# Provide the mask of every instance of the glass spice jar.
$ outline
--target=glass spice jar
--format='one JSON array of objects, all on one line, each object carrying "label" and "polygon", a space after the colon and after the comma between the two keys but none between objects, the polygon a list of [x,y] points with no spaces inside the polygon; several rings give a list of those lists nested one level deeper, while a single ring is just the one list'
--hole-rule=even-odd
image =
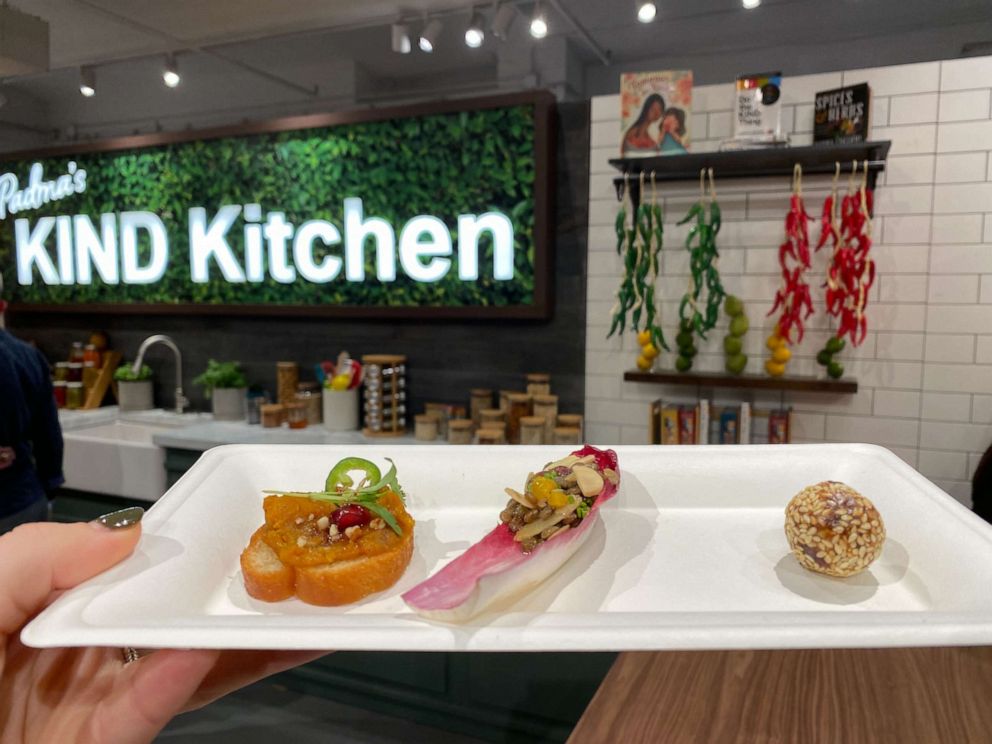
[{"label": "glass spice jar", "polygon": [[55,369],[53,381],[58,382],[68,382],[69,362],[57,362],[55,365]]},{"label": "glass spice jar", "polygon": [[282,361],[277,363],[277,402],[284,405],[294,401],[294,397],[299,383],[299,368],[296,362],[290,362]]},{"label": "glass spice jar", "polygon": [[302,429],[306,428],[308,424],[307,413],[307,404],[293,401],[284,405],[287,423],[290,429]]},{"label": "glass spice jar", "polygon": [[525,416],[520,419],[520,443],[524,445],[539,445],[544,444],[545,418],[538,416]]},{"label": "glass spice jar", "polygon": [[451,419],[448,423],[448,440],[449,444],[462,445],[472,444],[472,432],[473,428],[471,419]]},{"label": "glass spice jar", "polygon": [[84,349],[83,342],[72,342],[69,358],[70,363],[82,363],[84,359]]},{"label": "glass spice jar", "polygon": [[532,396],[550,394],[550,375],[545,373],[531,373],[526,376],[526,384],[527,393]]},{"label": "glass spice jar", "polygon": [[83,358],[83,366],[89,368],[99,368],[101,365],[101,353],[96,348],[95,344],[89,344],[85,346]]},{"label": "glass spice jar", "polygon": [[583,417],[579,414],[559,414],[558,419],[558,427],[565,427],[576,428],[579,432],[580,443],[583,435]]},{"label": "glass spice jar", "polygon": [[70,362],[67,366],[67,382],[82,382],[83,374],[83,366],[81,362]]},{"label": "glass spice jar", "polygon": [[53,393],[57,408],[65,408],[67,403],[67,382],[63,380],[55,380],[53,383]]},{"label": "glass spice jar", "polygon": [[491,409],[493,398],[493,390],[478,388],[470,390],[470,418],[477,429],[481,423],[481,411],[485,409]]},{"label": "glass spice jar", "polygon": [[498,429],[490,429],[482,428],[477,431],[478,444],[482,445],[485,444],[491,445],[502,444],[506,444],[505,433],[502,428]]},{"label": "glass spice jar", "polygon": [[551,443],[553,440],[553,430],[557,424],[558,412],[558,396],[549,394],[547,395],[537,395],[533,397],[533,415],[543,417],[545,422],[544,429],[544,439],[545,443]]},{"label": "glass spice jar", "polygon": [[498,409],[484,409],[480,411],[480,428],[493,430],[497,429],[505,432],[506,426],[506,414],[504,410]]},{"label": "glass spice jar", "polygon": [[81,408],[84,404],[84,396],[83,383],[79,381],[66,382],[66,399],[65,408],[72,410]]},{"label": "glass spice jar", "polygon": [[309,385],[315,385],[318,383],[299,383],[299,388],[295,396],[295,402],[303,404],[305,409],[308,425],[316,425],[322,422],[322,402],[321,393],[317,390],[310,388]]},{"label": "glass spice jar", "polygon": [[520,422],[521,418],[531,415],[531,398],[525,393],[511,393],[508,398],[507,421],[507,438],[510,444],[520,444]]},{"label": "glass spice jar", "polygon": [[437,416],[433,414],[420,414],[415,416],[415,439],[423,441],[433,441],[438,438],[439,424]]},{"label": "glass spice jar", "polygon": [[554,444],[561,445],[577,445],[581,443],[581,430],[575,427],[563,427],[559,426],[554,429]]}]

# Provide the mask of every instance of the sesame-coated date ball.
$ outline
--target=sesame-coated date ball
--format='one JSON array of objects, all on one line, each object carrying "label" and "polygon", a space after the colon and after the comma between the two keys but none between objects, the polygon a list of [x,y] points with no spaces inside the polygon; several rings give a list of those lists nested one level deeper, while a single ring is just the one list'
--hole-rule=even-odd
[{"label": "sesame-coated date ball", "polygon": [[833,481],[825,481],[803,489],[791,500],[786,509],[785,531],[791,550],[803,567],[812,571],[838,577],[852,576],[864,570],[880,555],[885,541],[885,527],[880,515],[870,500],[845,484]]}]

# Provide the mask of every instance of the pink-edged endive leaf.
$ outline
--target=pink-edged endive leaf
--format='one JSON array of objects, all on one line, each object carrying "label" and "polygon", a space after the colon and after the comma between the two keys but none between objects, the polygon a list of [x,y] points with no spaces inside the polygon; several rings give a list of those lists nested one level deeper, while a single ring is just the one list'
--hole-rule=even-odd
[{"label": "pink-edged endive leaf", "polygon": [[[524,553],[506,524],[502,523],[431,577],[403,594],[402,599],[419,614],[430,618],[455,622],[467,620],[497,600],[523,591],[543,581],[568,560],[586,539],[598,515],[599,507],[617,493],[617,486],[608,481],[579,526],[548,542],[540,543],[531,553]],[[587,445],[571,454],[581,457],[593,455],[600,470],[610,469],[619,474],[616,452]]]}]

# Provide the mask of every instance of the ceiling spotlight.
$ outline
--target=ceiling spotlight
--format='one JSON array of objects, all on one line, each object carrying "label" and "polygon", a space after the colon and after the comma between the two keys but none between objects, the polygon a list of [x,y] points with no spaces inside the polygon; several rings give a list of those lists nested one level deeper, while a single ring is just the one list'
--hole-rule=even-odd
[{"label": "ceiling spotlight", "polygon": [[761,5],[761,0],[742,0],[742,4],[744,8],[749,10],[756,8]]},{"label": "ceiling spotlight", "polygon": [[492,24],[492,32],[495,37],[502,40],[508,38],[510,29],[516,16],[516,9],[513,4],[508,2],[500,4],[494,16]]},{"label": "ceiling spotlight", "polygon": [[536,2],[530,24],[530,34],[537,39],[542,39],[546,37],[548,32],[548,27],[547,18],[545,14],[541,2]]},{"label": "ceiling spotlight", "polygon": [[650,1],[646,2],[641,1],[637,3],[637,18],[642,23],[649,23],[655,19],[657,12],[657,8],[655,3]]},{"label": "ceiling spotlight", "polygon": [[394,23],[392,26],[392,51],[396,53],[405,54],[409,54],[412,49],[409,25],[404,23]]},{"label": "ceiling spotlight", "polygon": [[89,67],[80,67],[80,73],[79,92],[85,97],[92,97],[96,94],[95,84],[95,71]]},{"label": "ceiling spotlight", "polygon": [[162,74],[164,84],[168,87],[173,88],[177,87],[181,83],[181,78],[174,55],[170,54],[166,56],[165,65]]},{"label": "ceiling spotlight", "polygon": [[419,48],[426,53],[431,53],[433,52],[442,27],[441,21],[437,19],[430,20],[422,31],[419,40]]},{"label": "ceiling spotlight", "polygon": [[465,42],[468,47],[473,48],[477,48],[481,47],[485,39],[484,26],[484,21],[481,13],[476,10],[472,14],[467,28],[465,32]]}]

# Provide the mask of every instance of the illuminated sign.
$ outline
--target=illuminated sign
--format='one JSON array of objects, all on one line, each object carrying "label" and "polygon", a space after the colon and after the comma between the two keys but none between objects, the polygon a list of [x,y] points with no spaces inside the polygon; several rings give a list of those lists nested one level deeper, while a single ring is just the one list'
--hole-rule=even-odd
[{"label": "illuminated sign", "polygon": [[88,305],[101,310],[263,312],[293,310],[312,314],[494,316],[538,317],[547,314],[548,252],[548,99],[530,94],[461,104],[449,111],[433,105],[426,113],[376,111],[370,116],[328,116],[266,123],[256,132],[237,130],[134,140],[96,146],[94,151],[35,156],[0,163],[0,265],[15,309],[68,310]]}]

